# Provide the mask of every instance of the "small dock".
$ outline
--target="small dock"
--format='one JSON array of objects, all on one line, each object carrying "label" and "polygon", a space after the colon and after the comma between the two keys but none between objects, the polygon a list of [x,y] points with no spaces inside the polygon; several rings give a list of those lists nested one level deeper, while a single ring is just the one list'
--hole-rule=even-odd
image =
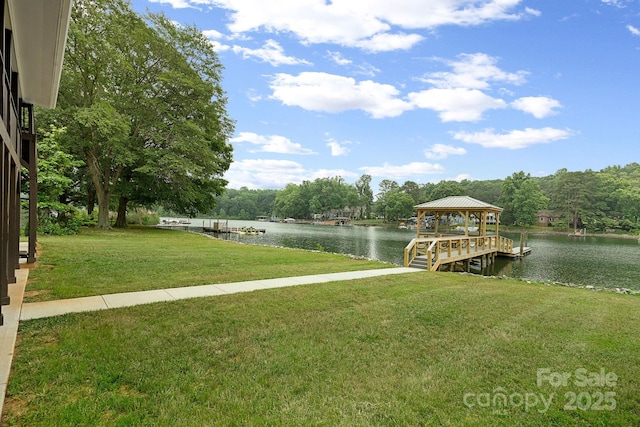
[{"label": "small dock", "polygon": [[266,229],[257,229],[253,227],[215,227],[203,227],[203,231],[206,233],[219,234],[227,234],[250,235],[258,235],[266,233]]},{"label": "small dock", "polygon": [[531,253],[532,249],[531,247],[523,247],[522,249],[522,253],[520,247],[517,247],[513,249],[511,253],[501,253],[500,256],[513,259],[518,259],[525,256],[529,255]]},{"label": "small dock", "polygon": [[431,271],[446,270],[453,270],[457,264],[462,264],[467,271],[470,269],[471,264],[479,264],[485,266],[494,262],[496,257],[504,257],[516,259],[531,253],[530,247],[514,247],[513,240],[500,236],[470,236],[440,235],[442,236],[422,237],[414,239],[406,246],[404,253],[404,265],[408,267],[421,268]]}]

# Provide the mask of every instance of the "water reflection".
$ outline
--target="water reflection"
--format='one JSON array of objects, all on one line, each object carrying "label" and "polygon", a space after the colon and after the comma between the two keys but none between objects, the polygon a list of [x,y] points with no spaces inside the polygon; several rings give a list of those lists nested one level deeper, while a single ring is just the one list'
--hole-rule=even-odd
[{"label": "water reflection", "polygon": [[[494,264],[486,268],[482,273],[541,281],[553,281],[602,287],[640,289],[640,269],[637,264],[640,257],[640,245],[637,239],[626,239],[595,237],[569,237],[565,235],[535,235],[529,234],[525,245],[533,248],[532,253],[523,259],[514,261],[498,258]],[[360,227],[320,226],[247,221],[229,221],[228,227],[253,227],[266,230],[266,234],[254,235],[229,235],[228,238],[250,244],[287,247],[347,254],[403,265],[403,249],[416,234],[413,230],[372,227]],[[195,232],[212,225],[212,220],[192,220],[190,226]],[[520,233],[502,233],[519,245]],[[227,226],[225,221],[221,226]]]}]

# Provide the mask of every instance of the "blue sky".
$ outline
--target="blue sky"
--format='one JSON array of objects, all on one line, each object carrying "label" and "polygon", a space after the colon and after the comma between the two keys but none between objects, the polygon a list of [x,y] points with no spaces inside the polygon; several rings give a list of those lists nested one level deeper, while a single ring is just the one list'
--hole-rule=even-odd
[{"label": "blue sky", "polygon": [[467,179],[474,180],[503,179],[521,170],[536,176],[547,176],[562,168],[579,171],[640,161],[640,0],[148,0],[132,0],[135,11],[163,12],[176,23],[196,25],[211,40],[225,68],[223,86],[229,96],[228,113],[236,122],[233,165],[225,176],[230,188],[281,189],[287,184],[339,175],[351,184],[364,174],[372,175],[374,191],[382,179],[422,183]]}]

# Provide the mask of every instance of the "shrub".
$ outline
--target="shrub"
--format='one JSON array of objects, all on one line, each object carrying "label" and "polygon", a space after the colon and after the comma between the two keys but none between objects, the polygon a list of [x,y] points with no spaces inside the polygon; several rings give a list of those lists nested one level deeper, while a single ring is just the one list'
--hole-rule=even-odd
[{"label": "shrub", "polygon": [[72,206],[60,203],[52,202],[44,202],[38,204],[38,233],[50,235],[67,235],[76,234],[83,222],[80,218],[78,209]]}]

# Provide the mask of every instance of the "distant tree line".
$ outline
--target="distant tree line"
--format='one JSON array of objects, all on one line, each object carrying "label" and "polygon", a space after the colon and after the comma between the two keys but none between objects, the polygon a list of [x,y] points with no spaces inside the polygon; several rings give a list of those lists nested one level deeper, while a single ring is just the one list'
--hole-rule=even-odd
[{"label": "distant tree line", "polygon": [[595,231],[618,230],[626,232],[640,229],[640,164],[632,163],[625,166],[611,166],[599,171],[568,172],[565,168],[545,177],[533,177],[521,171],[503,179],[473,181],[469,180],[457,181],[444,180],[437,183],[419,184],[413,181],[406,181],[402,184],[392,180],[382,180],[376,192],[371,187],[371,176],[363,175],[353,184],[349,184],[339,177],[318,179],[297,184],[288,184],[283,190],[252,190],[245,188],[238,190],[228,189],[223,195],[218,197],[216,207],[209,213],[214,216],[244,219],[253,219],[259,216],[291,217],[305,219],[317,217],[327,217],[332,214],[364,219],[377,218],[393,221],[413,216],[415,205],[448,196],[465,195],[505,208],[500,218],[503,225],[534,226],[539,210],[551,210],[558,219],[553,225],[560,228],[587,228]]}]

